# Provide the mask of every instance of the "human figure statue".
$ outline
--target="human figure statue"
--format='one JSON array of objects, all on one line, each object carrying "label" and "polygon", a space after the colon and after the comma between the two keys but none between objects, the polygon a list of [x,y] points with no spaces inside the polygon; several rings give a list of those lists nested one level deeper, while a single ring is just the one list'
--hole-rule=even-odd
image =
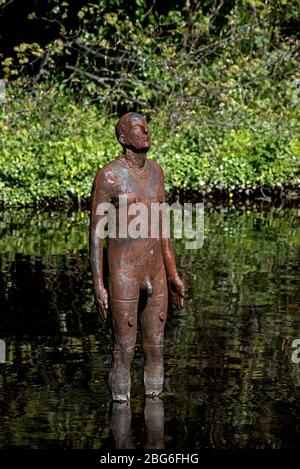
[{"label": "human figure statue", "polygon": [[[113,362],[109,377],[109,385],[114,401],[125,401],[129,399],[131,386],[130,371],[136,340],[138,319],[140,321],[144,362],[144,386],[146,396],[157,396],[162,392],[164,379],[163,354],[164,330],[167,316],[168,298],[168,285],[172,302],[179,309],[183,307],[184,285],[178,274],[170,239],[160,234],[156,237],[140,237],[134,238],[129,235],[123,239],[118,235],[108,238],[107,252],[109,277],[107,290],[103,264],[103,239],[98,235],[97,226],[104,215],[98,209],[100,203],[111,203],[116,208],[117,217],[120,212],[120,196],[126,196],[128,211],[132,204],[144,203],[150,214],[151,203],[164,203],[165,197],[163,171],[160,165],[154,161],[146,158],[151,145],[150,132],[145,118],[131,111],[120,118],[116,126],[116,135],[123,148],[123,154],[100,169],[95,176],[91,198],[90,241],[90,256],[93,278],[95,298],[102,319],[107,320],[109,303],[114,334]],[[133,218],[128,215],[128,223]]]}]

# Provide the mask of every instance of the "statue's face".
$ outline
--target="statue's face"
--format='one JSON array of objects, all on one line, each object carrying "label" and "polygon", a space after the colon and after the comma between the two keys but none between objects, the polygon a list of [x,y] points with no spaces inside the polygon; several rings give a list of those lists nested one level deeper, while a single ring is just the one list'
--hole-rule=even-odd
[{"label": "statue's face", "polygon": [[145,119],[141,117],[129,115],[126,119],[123,125],[123,131],[120,137],[120,143],[126,147],[132,148],[137,151],[142,151],[146,152],[150,149],[151,145],[151,141],[149,128],[147,123]]}]

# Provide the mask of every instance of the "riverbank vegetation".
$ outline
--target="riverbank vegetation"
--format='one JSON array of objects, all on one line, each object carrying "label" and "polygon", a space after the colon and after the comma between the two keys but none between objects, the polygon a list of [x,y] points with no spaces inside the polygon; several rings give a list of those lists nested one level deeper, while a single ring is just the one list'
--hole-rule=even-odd
[{"label": "riverbank vegetation", "polygon": [[[36,206],[80,204],[88,202],[92,182],[97,169],[119,154],[121,149],[114,136],[114,125],[119,115],[129,110],[134,110],[146,115],[154,138],[150,155],[164,166],[168,193],[222,194],[230,199],[255,193],[270,194],[294,190],[296,196],[300,185],[300,82],[299,51],[300,12],[298,0],[250,0],[153,2],[138,0],[129,3],[122,0],[83,2],[51,1],[42,6],[36,1],[25,2],[0,0],[0,26],[1,73],[6,82],[5,103],[0,105],[0,206]],[[22,32],[12,35],[9,25],[23,23]]]}]

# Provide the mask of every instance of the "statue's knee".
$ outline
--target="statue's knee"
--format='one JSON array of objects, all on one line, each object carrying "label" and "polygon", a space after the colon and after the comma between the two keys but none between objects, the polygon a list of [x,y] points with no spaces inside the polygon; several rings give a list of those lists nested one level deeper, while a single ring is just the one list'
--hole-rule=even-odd
[{"label": "statue's knee", "polygon": [[122,361],[120,362],[127,362],[127,363],[132,361],[134,354],[134,346],[129,346],[126,344],[118,344],[115,349],[115,358],[120,357],[118,358]]}]

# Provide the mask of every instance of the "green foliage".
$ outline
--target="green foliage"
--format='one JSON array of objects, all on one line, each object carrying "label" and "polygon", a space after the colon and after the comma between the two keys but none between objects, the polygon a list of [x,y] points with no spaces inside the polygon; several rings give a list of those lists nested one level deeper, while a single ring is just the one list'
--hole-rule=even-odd
[{"label": "green foliage", "polygon": [[[0,203],[5,206],[28,205],[67,204],[72,200],[88,199],[94,176],[99,168],[121,153],[121,148],[115,139],[114,128],[116,116],[104,118],[96,105],[79,105],[70,94],[48,87],[45,93],[42,87],[33,94],[21,92],[18,87],[11,87],[8,91],[8,105],[1,110],[0,127],[2,137],[0,145]],[[260,102],[254,100],[253,105],[257,107],[248,109],[241,116],[249,126],[242,128],[222,125],[223,121],[232,122],[237,111],[235,104],[220,108],[225,111],[219,125],[206,123],[205,115],[198,115],[175,126],[171,124],[168,116],[162,111],[153,116],[150,124],[153,136],[153,147],[149,155],[162,164],[165,171],[167,191],[183,189],[208,193],[220,188],[227,191],[252,189],[260,186],[279,187],[300,185],[300,140],[294,129],[296,121],[296,109],[293,109],[280,120],[278,114],[270,112],[268,118],[258,110]]]},{"label": "green foliage", "polygon": [[300,141],[299,137],[300,83],[298,26],[300,22],[298,0],[273,2],[250,0],[226,2],[196,1],[161,2],[110,0],[91,3],[79,2],[76,8],[68,2],[52,0],[45,13],[33,8],[28,20],[39,28],[43,13],[43,22],[51,30],[50,39],[41,43],[27,40],[15,45],[11,54],[2,54],[2,69],[8,78],[7,103],[0,107],[0,205],[41,205],[86,200],[89,196],[94,175],[99,168],[119,154],[121,150],[115,138],[114,127],[118,115],[129,110],[136,110],[144,114],[151,122],[154,145],[150,154],[164,166],[168,191],[189,190],[207,193],[222,190],[230,194],[234,191],[249,191],[259,187],[282,188],[300,186]]},{"label": "green foliage", "polygon": [[22,97],[17,93],[9,92],[9,98],[13,111],[8,114],[2,109],[0,125],[2,135],[0,151],[0,165],[1,203],[5,205],[37,205],[54,202],[67,203],[72,199],[79,199],[89,195],[93,176],[101,166],[110,160],[116,151],[114,140],[114,130],[112,125],[105,125],[95,106],[83,107],[78,106],[73,99],[68,96],[61,96],[57,89],[53,89],[44,97],[42,90],[38,93]]}]

